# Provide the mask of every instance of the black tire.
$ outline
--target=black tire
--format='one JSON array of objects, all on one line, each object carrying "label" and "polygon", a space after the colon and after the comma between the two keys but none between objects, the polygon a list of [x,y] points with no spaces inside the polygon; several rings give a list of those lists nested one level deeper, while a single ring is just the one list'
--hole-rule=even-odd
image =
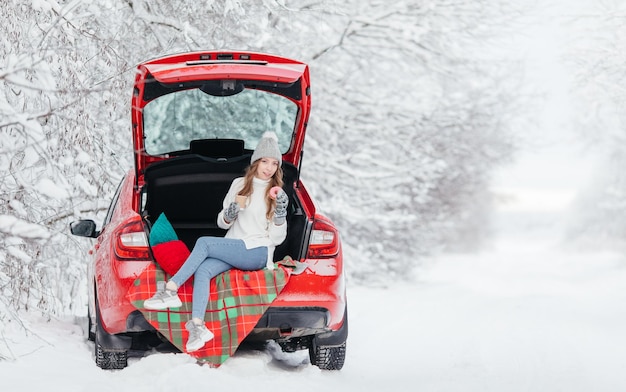
[{"label": "black tire", "polygon": [[312,364],[324,370],[341,370],[344,365],[346,353],[346,344],[348,333],[348,310],[346,306],[342,325],[339,330],[327,333],[323,333],[312,337],[309,347],[309,357]]},{"label": "black tire", "polygon": [[336,346],[318,346],[313,343],[309,348],[309,356],[312,364],[324,370],[341,370],[345,362],[346,348],[346,344],[345,341],[342,345]]},{"label": "black tire", "polygon": [[128,366],[127,358],[128,354],[127,350],[108,350],[104,347],[102,345],[98,336],[102,334],[108,334],[102,328],[100,318],[99,306],[96,300],[96,321],[94,337],[94,352],[96,365],[102,369],[108,370],[115,369],[122,369]]},{"label": "black tire", "polygon": [[102,369],[107,370],[122,369],[127,367],[127,351],[118,352],[104,351],[101,345],[96,342],[95,347],[95,359],[96,365]]}]

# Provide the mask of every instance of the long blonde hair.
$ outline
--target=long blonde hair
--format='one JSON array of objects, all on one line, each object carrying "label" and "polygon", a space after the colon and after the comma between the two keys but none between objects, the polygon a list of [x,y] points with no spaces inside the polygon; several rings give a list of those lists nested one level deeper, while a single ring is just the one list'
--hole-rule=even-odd
[{"label": "long blonde hair", "polygon": [[[275,173],[270,179],[265,191],[265,197],[267,208],[266,215],[267,219],[270,219],[275,208],[276,201],[269,196],[269,192],[272,187],[277,186],[282,188],[284,184],[283,179],[283,172],[281,166],[279,165]],[[240,195],[249,197],[253,191],[253,179],[255,176],[260,160],[257,160],[249,165],[244,176],[244,185],[242,189],[238,194]]]}]

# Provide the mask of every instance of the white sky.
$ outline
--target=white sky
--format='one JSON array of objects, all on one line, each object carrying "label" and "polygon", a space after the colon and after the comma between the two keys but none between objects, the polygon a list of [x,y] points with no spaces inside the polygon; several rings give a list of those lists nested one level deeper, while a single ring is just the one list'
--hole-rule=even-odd
[{"label": "white sky", "polygon": [[544,3],[538,9],[538,22],[520,36],[517,49],[526,53],[528,82],[534,87],[545,92],[545,101],[540,105],[541,111],[530,115],[536,116],[536,127],[522,130],[524,134],[525,148],[519,154],[515,162],[499,171],[494,183],[494,190],[509,196],[509,201],[502,208],[528,210],[550,210],[566,208],[593,173],[594,157],[584,147],[583,142],[575,134],[572,118],[572,107],[570,92],[573,87],[573,73],[565,64],[566,56],[571,55],[572,37],[576,35],[571,29],[573,25],[567,23],[568,18],[586,13],[590,5],[587,0],[569,1],[555,0],[549,3]]}]

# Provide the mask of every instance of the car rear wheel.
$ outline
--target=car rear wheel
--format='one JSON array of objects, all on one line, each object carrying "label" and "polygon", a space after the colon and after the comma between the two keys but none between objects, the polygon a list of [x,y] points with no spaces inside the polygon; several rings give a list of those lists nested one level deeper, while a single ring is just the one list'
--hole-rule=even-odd
[{"label": "car rear wheel", "polygon": [[346,350],[346,344],[348,333],[348,314],[346,306],[342,325],[339,330],[314,336],[312,338],[309,347],[309,355],[311,363],[323,370],[341,370],[345,362]]},{"label": "car rear wheel", "polygon": [[121,349],[114,349],[112,350],[106,347],[103,341],[107,341],[103,337],[110,335],[102,328],[99,307],[96,300],[96,319],[94,339],[94,347],[95,361],[97,366],[103,369],[122,369],[127,367],[127,361],[128,351]]},{"label": "car rear wheel", "polygon": [[346,351],[346,342],[339,346],[319,346],[312,344],[309,349],[309,355],[312,364],[324,370],[341,370],[344,364]]},{"label": "car rear wheel", "polygon": [[127,367],[127,351],[117,352],[105,351],[100,344],[98,344],[96,340],[95,351],[95,359],[97,366],[101,368],[106,370],[117,369],[122,369]]}]

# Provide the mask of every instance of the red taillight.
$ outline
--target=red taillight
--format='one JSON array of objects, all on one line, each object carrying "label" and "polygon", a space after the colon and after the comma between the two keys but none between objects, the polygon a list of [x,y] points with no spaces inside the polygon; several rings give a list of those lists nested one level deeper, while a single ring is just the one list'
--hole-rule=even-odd
[{"label": "red taillight", "polygon": [[339,233],[331,222],[325,218],[318,215],[315,218],[309,243],[308,258],[319,258],[336,256],[339,251]]},{"label": "red taillight", "polygon": [[122,227],[116,234],[115,253],[118,258],[127,260],[131,259],[136,260],[145,260],[150,259],[148,240],[144,230],[143,223],[139,220],[134,220]]}]

